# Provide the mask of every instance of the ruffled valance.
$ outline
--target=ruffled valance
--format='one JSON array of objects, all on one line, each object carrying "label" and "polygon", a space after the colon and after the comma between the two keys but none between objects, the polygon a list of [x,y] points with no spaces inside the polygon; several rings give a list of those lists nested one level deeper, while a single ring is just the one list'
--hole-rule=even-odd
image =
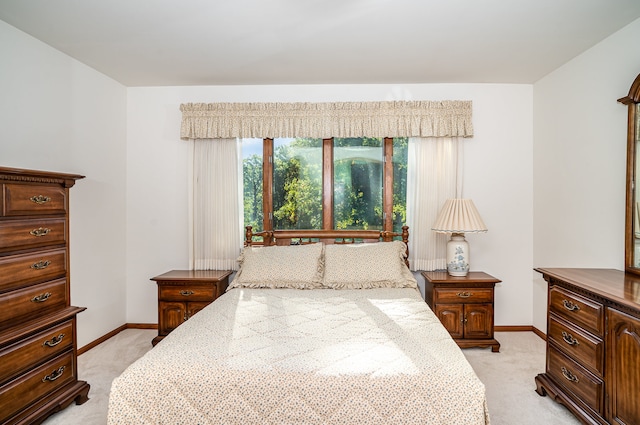
[{"label": "ruffled valance", "polygon": [[306,137],[316,138],[343,137],[472,137],[472,101],[381,101],[377,102],[288,103],[187,103],[180,106],[182,112],[181,139],[247,138]]}]

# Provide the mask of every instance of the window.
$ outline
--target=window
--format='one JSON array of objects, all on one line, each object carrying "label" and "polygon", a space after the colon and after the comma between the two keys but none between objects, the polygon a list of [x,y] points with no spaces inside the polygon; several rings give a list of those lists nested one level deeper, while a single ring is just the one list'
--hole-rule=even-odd
[{"label": "window", "polygon": [[242,139],[245,226],[250,225],[257,229],[376,229],[400,232],[406,220],[407,138],[339,138],[325,139],[303,138],[278,138],[274,139]]}]

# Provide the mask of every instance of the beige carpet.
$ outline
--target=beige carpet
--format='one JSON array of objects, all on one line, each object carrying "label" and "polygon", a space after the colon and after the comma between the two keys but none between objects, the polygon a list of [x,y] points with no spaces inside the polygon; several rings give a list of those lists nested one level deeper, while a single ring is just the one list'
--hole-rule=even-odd
[{"label": "beige carpet", "polygon": [[[554,402],[548,397],[541,397],[535,393],[534,377],[545,369],[545,342],[531,332],[511,332],[509,333],[496,333],[496,337],[501,344],[501,353],[493,353],[488,349],[465,349],[464,353],[480,378],[486,385],[488,403],[492,425],[546,425],[577,424],[581,423],[562,406]],[[90,400],[80,406],[73,405],[45,420],[44,425],[95,425],[106,424],[108,397],[111,381],[117,376],[132,362],[151,348],[151,341],[157,332],[153,330],[125,330],[114,337],[78,357],[79,378],[90,382],[91,388],[89,395]]]}]

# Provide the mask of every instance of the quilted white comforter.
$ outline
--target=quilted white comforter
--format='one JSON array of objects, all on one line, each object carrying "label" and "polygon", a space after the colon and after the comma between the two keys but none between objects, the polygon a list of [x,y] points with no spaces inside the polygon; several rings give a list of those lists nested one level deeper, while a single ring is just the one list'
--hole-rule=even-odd
[{"label": "quilted white comforter", "polygon": [[112,382],[108,419],[109,424],[392,424],[489,424],[484,388],[460,350],[415,289],[385,289],[362,290],[233,289],[179,327]]}]

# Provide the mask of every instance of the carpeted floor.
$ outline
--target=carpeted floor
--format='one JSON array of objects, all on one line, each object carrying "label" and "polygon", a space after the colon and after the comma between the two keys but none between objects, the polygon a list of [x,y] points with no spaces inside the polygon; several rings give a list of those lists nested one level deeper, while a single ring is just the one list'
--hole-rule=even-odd
[{"label": "carpeted floor", "polygon": [[[534,377],[545,369],[545,342],[531,332],[498,332],[495,337],[501,344],[500,353],[493,353],[488,349],[465,349],[464,353],[479,377],[485,384],[492,425],[556,425],[581,423],[562,406],[554,402],[549,397],[540,397],[535,391]],[[106,424],[108,398],[111,382],[118,375],[131,363],[151,348],[151,340],[156,334],[155,330],[130,330],[124,331],[78,357],[79,378],[90,383],[91,389],[89,394],[90,400],[80,406],[73,405],[45,420],[44,425],[97,425]]]}]

